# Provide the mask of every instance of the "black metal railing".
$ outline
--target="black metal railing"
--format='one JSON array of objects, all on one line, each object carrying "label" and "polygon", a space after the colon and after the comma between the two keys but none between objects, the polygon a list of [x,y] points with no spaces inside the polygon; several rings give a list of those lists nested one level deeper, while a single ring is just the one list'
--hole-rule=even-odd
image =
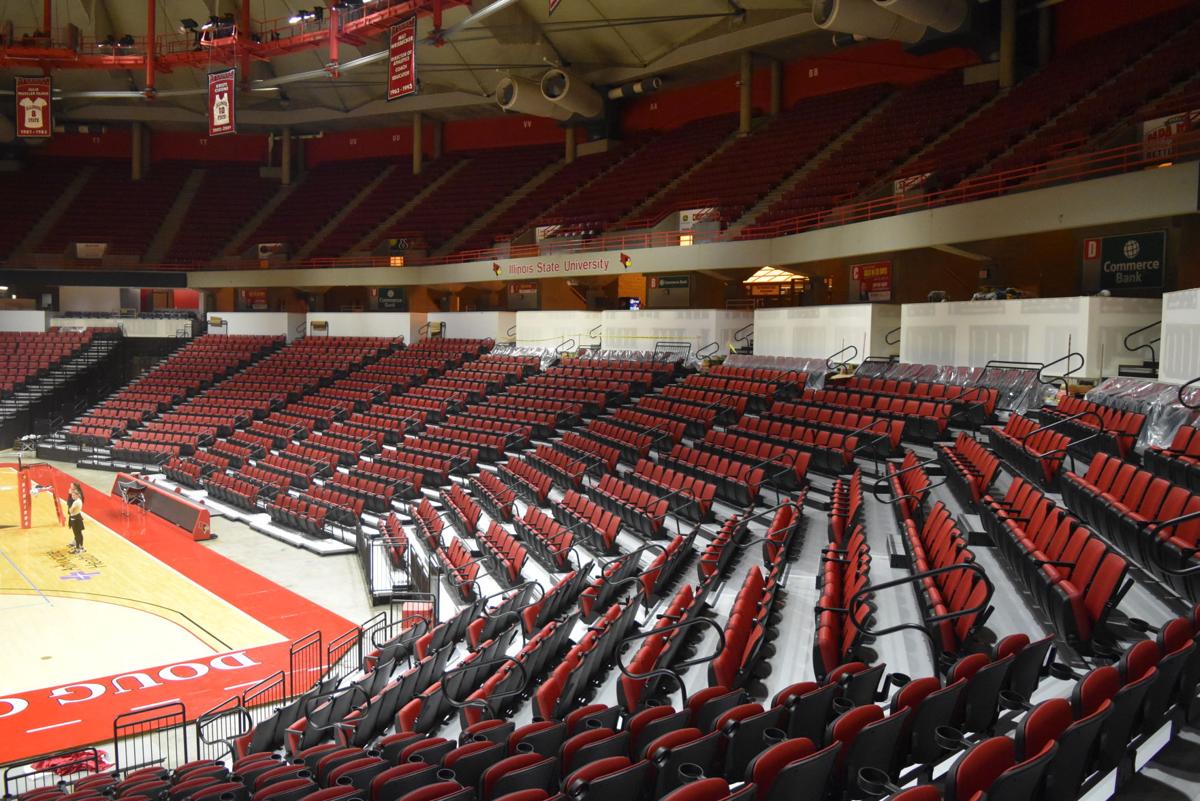
[{"label": "black metal railing", "polygon": [[720,343],[716,341],[713,341],[696,350],[695,356],[699,359],[709,358],[718,354],[720,350]]},{"label": "black metal railing", "polygon": [[[848,370],[850,362],[857,358],[859,354],[859,350],[856,345],[851,344],[846,346],[827,357],[825,361],[827,369],[833,371],[837,366],[844,372]],[[844,354],[849,354],[846,358],[841,361],[835,361],[836,358]]]},{"label": "black metal railing", "polygon": [[[1073,351],[1051,362],[1042,365],[1037,374],[1038,381],[1043,385],[1055,385],[1060,381],[1063,392],[1067,391],[1069,384],[1068,380],[1071,375],[1083,369],[1086,363],[1086,359],[1081,353]],[[1066,363],[1068,369],[1058,376],[1046,376],[1046,370],[1062,362]],[[1074,367],[1070,366],[1073,359],[1078,358],[1078,365]]]},{"label": "black metal railing", "polygon": [[560,355],[575,350],[577,346],[576,340],[573,338],[569,338],[563,340],[559,345],[555,347],[555,352]]},{"label": "black metal railing", "polygon": [[[690,667],[711,662],[721,654],[725,647],[725,631],[714,621],[708,618],[698,617],[689,620],[660,627],[654,627],[623,639],[617,650],[617,666],[623,675],[634,680],[646,680],[648,689],[650,680],[657,678],[671,678],[679,689],[681,696],[681,709],[686,709],[688,701],[687,691],[681,673]],[[632,673],[621,659],[621,654],[628,650],[629,645],[649,637],[665,635],[673,631],[688,629],[700,625],[708,626],[716,632],[718,640],[716,650],[711,654],[675,663],[672,668],[662,667],[642,673]]]},{"label": "black metal railing", "polygon": [[893,506],[902,500],[911,499],[920,502],[924,500],[924,496],[934,489],[947,483],[945,477],[939,482],[929,484],[920,491],[925,494],[919,497],[911,494],[900,495],[889,500],[885,500],[879,496],[884,490],[891,491],[890,483],[891,479],[896,478],[903,474],[930,466],[939,464],[938,458],[930,458],[900,469],[888,475],[881,475],[871,487],[870,492],[877,500]]},{"label": "black metal railing", "polygon": [[[1022,449],[1027,456],[1038,460],[1052,458],[1061,454],[1065,457],[1070,455],[1074,467],[1074,454],[1070,451],[1087,442],[1101,437],[1106,433],[1103,419],[1096,411],[1086,411],[1056,420],[1031,431],[1022,437],[1021,441]],[[1079,439],[1071,439],[1066,446],[1040,454],[1030,450],[1028,442],[1030,438],[1039,433],[1055,429],[1079,419],[1088,416],[1094,417],[1098,423],[1096,432]]]},{"label": "black metal railing", "polygon": [[186,707],[182,702],[172,701],[117,716],[113,721],[114,771],[118,776],[143,767],[162,766],[169,768],[187,763],[189,756]]},{"label": "black metal railing", "polygon": [[1192,410],[1200,410],[1200,402],[1194,404],[1189,404],[1185,399],[1185,390],[1194,385],[1200,383],[1200,377],[1197,377],[1179,386],[1177,394],[1178,396],[1178,403],[1185,408]]},{"label": "black metal railing", "polygon": [[1143,360],[1152,363],[1157,363],[1157,354],[1154,346],[1161,341],[1161,334],[1139,345],[1135,345],[1131,344],[1131,340],[1138,335],[1149,331],[1157,327],[1161,327],[1162,321],[1158,320],[1150,324],[1137,329],[1126,334],[1123,340],[1123,344],[1126,350],[1133,353],[1145,350],[1149,350],[1149,359]]},{"label": "black metal railing", "polygon": [[[884,337],[885,344],[892,346],[899,345],[901,341],[900,332],[901,334],[901,328],[899,326],[887,332]],[[892,335],[896,335],[894,339]]]},{"label": "black metal railing", "polygon": [[750,342],[753,338],[754,323],[752,322],[736,330],[733,334],[733,338],[735,342],[742,343]]}]

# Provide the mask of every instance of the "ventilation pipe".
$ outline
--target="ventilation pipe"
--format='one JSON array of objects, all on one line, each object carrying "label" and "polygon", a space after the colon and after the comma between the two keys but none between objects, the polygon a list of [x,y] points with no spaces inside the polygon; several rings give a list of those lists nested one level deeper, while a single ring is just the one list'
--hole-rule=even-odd
[{"label": "ventilation pipe", "polygon": [[967,20],[967,6],[965,0],[873,0],[879,7],[911,21],[927,26],[944,33],[951,33],[960,29]]},{"label": "ventilation pipe", "polygon": [[661,77],[656,76],[643,80],[629,83],[609,89],[606,96],[611,100],[617,100],[658,91],[664,85]]},{"label": "ventilation pipe", "polygon": [[581,117],[589,119],[602,116],[604,101],[600,94],[584,80],[561,68],[552,68],[543,75],[540,84],[540,91],[543,98]]},{"label": "ventilation pipe", "polygon": [[814,0],[812,13],[814,22],[818,28],[836,33],[851,34],[877,40],[895,40],[912,44],[922,39],[927,27],[899,16],[878,6],[873,0]]},{"label": "ventilation pipe", "polygon": [[565,121],[573,115],[569,110],[543,97],[537,82],[516,76],[506,76],[500,80],[496,90],[497,101],[502,110]]}]

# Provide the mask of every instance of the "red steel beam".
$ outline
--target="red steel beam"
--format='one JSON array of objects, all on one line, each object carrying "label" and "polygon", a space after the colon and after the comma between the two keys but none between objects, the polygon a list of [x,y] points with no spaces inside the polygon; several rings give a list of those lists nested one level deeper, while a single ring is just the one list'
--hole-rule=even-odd
[{"label": "red steel beam", "polygon": [[155,89],[155,52],[157,48],[156,41],[156,0],[147,0],[147,21],[146,52],[144,56],[145,68],[145,92],[147,96],[153,96]]}]

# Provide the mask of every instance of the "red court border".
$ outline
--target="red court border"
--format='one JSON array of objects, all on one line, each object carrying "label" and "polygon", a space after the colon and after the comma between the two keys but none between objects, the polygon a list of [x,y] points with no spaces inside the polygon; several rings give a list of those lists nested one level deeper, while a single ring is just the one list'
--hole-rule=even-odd
[{"label": "red court border", "polygon": [[[321,631],[325,643],[355,627],[351,622],[278,585],[192,540],[192,534],[156,516],[132,510],[137,519],[131,527],[125,503],[95,488],[84,487],[87,514],[154,557],[279,633],[284,638],[280,643],[248,649],[225,656],[206,656],[191,662],[152,666],[119,675],[123,680],[114,685],[114,676],[87,678],[86,655],[81,655],[80,679],[74,683],[18,693],[0,699],[0,764],[87,744],[101,743],[112,738],[112,720],[119,714],[176,699],[186,704],[189,720],[281,669],[287,671],[290,642],[314,631]],[[56,496],[63,498],[74,478],[44,463],[27,467],[37,485],[53,485]],[[126,527],[136,528],[136,537],[126,534]],[[16,464],[0,464],[15,469]]]}]

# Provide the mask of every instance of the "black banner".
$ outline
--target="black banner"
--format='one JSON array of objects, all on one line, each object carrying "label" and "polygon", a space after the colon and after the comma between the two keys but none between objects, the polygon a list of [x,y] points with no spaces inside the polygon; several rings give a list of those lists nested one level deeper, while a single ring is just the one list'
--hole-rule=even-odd
[{"label": "black banner", "polygon": [[1162,288],[1164,284],[1166,261],[1166,231],[1154,231],[1084,240],[1084,262],[1099,263],[1100,288],[1109,290]]}]

